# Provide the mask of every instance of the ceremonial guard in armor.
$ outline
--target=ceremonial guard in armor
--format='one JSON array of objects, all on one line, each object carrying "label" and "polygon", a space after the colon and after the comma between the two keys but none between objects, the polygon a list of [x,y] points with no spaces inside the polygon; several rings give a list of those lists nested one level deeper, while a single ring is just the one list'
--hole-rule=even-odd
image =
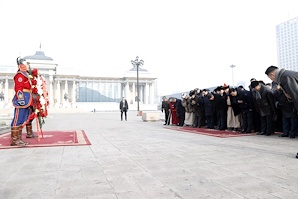
[{"label": "ceremonial guard in armor", "polygon": [[27,142],[23,142],[22,139],[22,126],[24,122],[28,119],[30,112],[30,106],[32,106],[32,102],[31,83],[28,72],[29,68],[28,64],[25,60],[18,58],[17,57],[18,70],[15,76],[14,77],[14,85],[15,95],[13,99],[13,105],[15,108],[14,112],[14,116],[11,125],[11,146],[24,146],[30,143]]}]

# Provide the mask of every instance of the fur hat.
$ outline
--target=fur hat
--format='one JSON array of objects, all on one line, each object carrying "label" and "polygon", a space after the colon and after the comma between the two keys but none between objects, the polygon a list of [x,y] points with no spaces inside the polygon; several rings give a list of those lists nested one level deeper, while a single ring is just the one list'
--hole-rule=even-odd
[{"label": "fur hat", "polygon": [[259,85],[259,81],[252,81],[250,85],[252,89],[253,88],[254,88]]}]

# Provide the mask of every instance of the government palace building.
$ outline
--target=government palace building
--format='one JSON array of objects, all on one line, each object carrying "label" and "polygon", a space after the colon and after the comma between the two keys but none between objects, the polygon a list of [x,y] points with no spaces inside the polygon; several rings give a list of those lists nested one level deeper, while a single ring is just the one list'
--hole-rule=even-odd
[{"label": "government palace building", "polygon": [[[60,68],[58,64],[50,57],[46,56],[44,52],[40,49],[33,55],[23,57],[30,65],[31,69],[37,68],[40,74],[46,79],[50,105],[49,107],[62,108],[81,108],[89,108],[106,111],[113,110],[119,110],[119,103],[123,96],[125,97],[130,105],[129,106],[129,110],[137,110],[137,68],[134,67],[129,70],[121,77],[84,76],[72,69]],[[159,99],[157,93],[157,78],[148,72],[145,68],[138,67],[139,91],[139,104],[140,110],[156,110]],[[0,64],[0,93],[3,97],[0,102],[3,106],[12,106],[11,102],[14,95],[14,85],[13,78],[17,71],[17,64],[13,66],[3,65]]]}]

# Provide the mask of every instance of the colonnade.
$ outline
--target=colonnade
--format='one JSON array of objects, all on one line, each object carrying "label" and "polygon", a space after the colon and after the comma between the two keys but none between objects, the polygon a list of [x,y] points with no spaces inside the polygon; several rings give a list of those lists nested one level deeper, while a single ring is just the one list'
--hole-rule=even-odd
[{"label": "colonnade", "polygon": [[[79,79],[55,78],[51,75],[45,77],[47,83],[47,87],[50,105],[51,106],[60,106],[64,103],[76,103],[77,94],[79,86],[81,80]],[[116,98],[120,98],[125,97],[130,104],[137,104],[136,97],[138,95],[137,90],[136,82],[130,80],[126,81],[120,80],[115,80],[114,83],[119,83],[120,88],[116,88],[117,84],[113,84],[109,87],[109,91],[111,91],[112,95],[106,97]],[[139,83],[139,97],[140,103],[145,104],[154,104],[155,95],[154,90],[154,81],[144,80]],[[13,77],[3,76],[0,80],[0,93],[2,92],[4,95],[4,101],[7,102],[11,101],[14,94],[14,89],[13,91],[14,84],[12,78]],[[108,84],[112,82],[109,81],[101,80],[99,84]],[[93,82],[90,79],[89,83],[91,84],[99,82],[98,80]],[[64,99],[64,95],[68,96],[67,100]],[[105,95],[109,93],[101,93]],[[113,93],[117,92],[118,94]]]}]

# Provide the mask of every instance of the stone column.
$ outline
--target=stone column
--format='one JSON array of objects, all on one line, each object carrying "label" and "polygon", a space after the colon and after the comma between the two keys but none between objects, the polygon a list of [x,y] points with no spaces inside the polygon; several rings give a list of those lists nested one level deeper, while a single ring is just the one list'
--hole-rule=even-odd
[{"label": "stone column", "polygon": [[132,96],[133,94],[132,104],[135,104],[136,103],[135,99],[136,95],[136,91],[135,84],[133,81],[132,86]]},{"label": "stone column", "polygon": [[49,97],[48,95],[50,106],[52,107],[54,103],[53,87],[53,77],[51,74],[49,77]]},{"label": "stone column", "polygon": [[111,98],[114,99],[115,99],[115,84],[113,80],[111,84],[112,86],[112,91],[111,94],[112,92]]},{"label": "stone column", "polygon": [[3,87],[3,83],[1,79],[0,86],[0,93],[3,92],[4,88]]},{"label": "stone column", "polygon": [[[69,102],[69,96],[70,98],[68,91],[68,82],[69,81],[65,80],[64,90],[63,97],[63,107],[68,108]],[[66,94],[68,98],[67,99],[67,100],[64,99],[64,95]]]},{"label": "stone column", "polygon": [[149,104],[149,85],[147,82],[145,85],[145,96],[144,94],[145,98],[144,103],[147,104]]},{"label": "stone column", "polygon": [[130,99],[130,95],[129,82],[126,82],[126,87],[125,85],[126,91],[126,95],[124,96],[129,103]]},{"label": "stone column", "polygon": [[77,82],[73,81],[72,94],[72,107],[75,107],[76,99],[76,83]]},{"label": "stone column", "polygon": [[[4,82],[2,82],[1,78],[0,80],[0,93],[3,93],[4,96]],[[4,102],[4,99],[3,100]]]},{"label": "stone column", "polygon": [[125,95],[124,88],[125,87],[123,82],[122,84],[121,82],[121,94],[120,98],[121,98]]},{"label": "stone column", "polygon": [[150,103],[152,104],[156,103],[154,102],[155,100],[154,86],[154,83],[151,83],[150,90]]},{"label": "stone column", "polygon": [[68,94],[68,81],[66,79],[65,84],[65,93]]},{"label": "stone column", "polygon": [[140,101],[140,103],[144,103],[143,94],[143,86],[141,85],[139,85],[139,93],[140,97],[139,95]]},{"label": "stone column", "polygon": [[5,82],[5,86],[4,99],[5,102],[8,102],[8,93],[9,95],[8,88],[9,88],[8,77],[6,77]]},{"label": "stone column", "polygon": [[58,79],[57,83],[56,94],[56,101],[57,99],[56,103],[56,107],[60,107],[61,99],[61,93],[60,86],[60,82]]}]

